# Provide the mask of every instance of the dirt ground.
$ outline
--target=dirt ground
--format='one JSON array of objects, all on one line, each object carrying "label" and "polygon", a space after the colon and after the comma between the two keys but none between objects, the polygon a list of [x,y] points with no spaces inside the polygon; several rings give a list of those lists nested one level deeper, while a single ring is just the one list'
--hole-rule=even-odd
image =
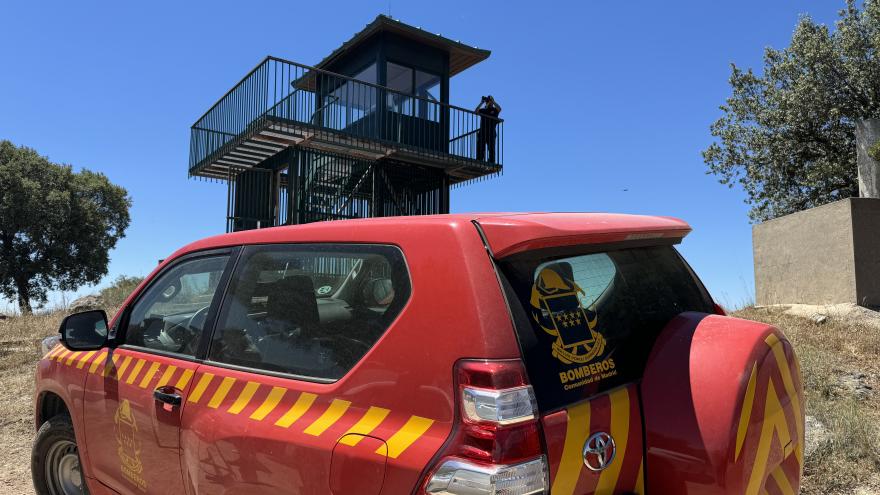
[{"label": "dirt ground", "polygon": [[[737,312],[736,316],[771,323],[783,330],[794,345],[800,359],[806,388],[808,424],[805,475],[801,493],[809,495],[830,494],[880,495],[880,359],[880,314],[858,308],[784,307],[750,308]],[[40,358],[39,343],[43,337],[55,334],[62,315],[18,317],[0,321],[0,495],[33,495],[29,467],[29,456],[34,430],[32,408],[34,363]]]}]

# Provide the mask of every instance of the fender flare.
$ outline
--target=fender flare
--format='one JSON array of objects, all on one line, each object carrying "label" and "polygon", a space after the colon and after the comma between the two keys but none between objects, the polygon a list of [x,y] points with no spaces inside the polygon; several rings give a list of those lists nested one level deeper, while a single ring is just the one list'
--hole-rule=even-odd
[{"label": "fender flare", "polygon": [[37,429],[41,426],[39,422],[43,398],[49,393],[58,396],[65,406],[71,418],[77,442],[77,447],[83,473],[86,478],[93,479],[85,435],[85,430],[82,417],[84,387],[87,377],[86,371],[63,366],[54,360],[47,358],[48,354],[37,363],[35,378],[35,390],[33,398],[34,410],[34,422]]}]

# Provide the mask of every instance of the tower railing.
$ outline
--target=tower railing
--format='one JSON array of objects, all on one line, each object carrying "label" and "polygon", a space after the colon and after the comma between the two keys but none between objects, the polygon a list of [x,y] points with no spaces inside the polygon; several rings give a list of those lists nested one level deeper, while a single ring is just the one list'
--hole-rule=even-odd
[{"label": "tower railing", "polygon": [[290,131],[349,147],[386,152],[391,149],[443,160],[467,161],[469,165],[484,166],[487,172],[499,171],[503,162],[503,120],[428,98],[412,95],[324,70],[269,56],[262,61],[212,106],[191,128],[189,173],[194,174],[253,134],[268,129],[283,132]]}]

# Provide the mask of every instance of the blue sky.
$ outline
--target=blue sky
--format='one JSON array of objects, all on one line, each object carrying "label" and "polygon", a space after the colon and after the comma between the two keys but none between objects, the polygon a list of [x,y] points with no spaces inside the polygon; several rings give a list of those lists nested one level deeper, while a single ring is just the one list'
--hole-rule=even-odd
[{"label": "blue sky", "polygon": [[729,63],[760,68],[764,46],[785,47],[800,13],[809,13],[820,22],[832,23],[844,1],[765,0],[652,2],[390,1],[329,2],[6,2],[0,32],[0,138],[34,148],[54,161],[97,170],[128,190],[134,202],[131,227],[111,255],[110,279],[119,274],[146,274],[163,258],[187,242],[223,231],[226,186],[186,179],[189,126],[267,54],[313,65],[381,13],[493,52],[489,59],[451,80],[451,103],[473,108],[482,94],[490,93],[503,105],[505,121],[505,173],[502,177],[453,190],[452,211],[602,211],[670,215],[686,219],[695,229],[680,248],[720,303],[735,306],[753,298],[753,274],[750,227],[742,190],[723,186],[706,173],[700,152],[712,141],[707,126],[720,115],[718,107],[728,95]]}]

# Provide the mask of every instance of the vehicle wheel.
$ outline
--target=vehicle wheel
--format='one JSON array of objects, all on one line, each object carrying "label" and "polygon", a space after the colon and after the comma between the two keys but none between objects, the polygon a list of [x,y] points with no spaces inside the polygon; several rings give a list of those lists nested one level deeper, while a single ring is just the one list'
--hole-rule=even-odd
[{"label": "vehicle wheel", "polygon": [[38,429],[32,452],[32,476],[36,493],[40,495],[85,495],[89,494],[81,468],[77,445],[73,427],[70,417],[65,414],[54,416],[46,422]]}]

